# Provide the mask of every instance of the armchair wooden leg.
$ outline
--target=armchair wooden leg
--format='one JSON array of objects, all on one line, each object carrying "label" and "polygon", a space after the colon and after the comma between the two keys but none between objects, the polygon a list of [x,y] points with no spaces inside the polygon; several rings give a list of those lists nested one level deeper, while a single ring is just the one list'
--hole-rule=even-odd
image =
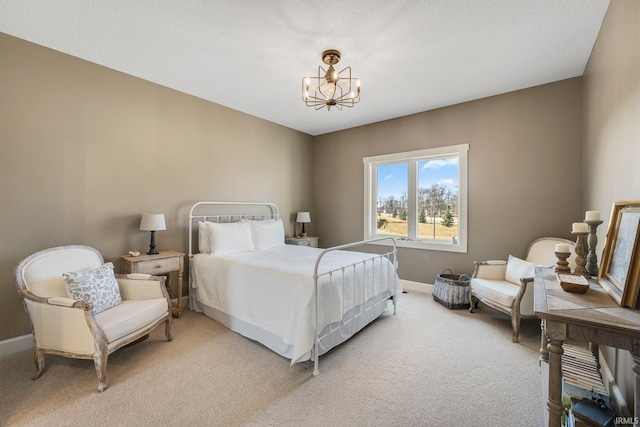
[{"label": "armchair wooden leg", "polygon": [[165,334],[167,341],[172,341],[173,338],[172,337],[170,329],[171,329],[172,323],[172,316],[170,313],[169,316],[167,320],[165,322]]},{"label": "armchair wooden leg", "polygon": [[36,371],[32,378],[34,380],[38,379],[41,376],[45,366],[44,356],[44,352],[40,350],[35,346],[34,345],[33,358],[36,369]]},{"label": "armchair wooden leg", "polygon": [[520,314],[515,311],[511,313],[511,320],[513,332],[512,340],[514,343],[518,343],[519,336],[520,320],[521,322]]},{"label": "armchair wooden leg", "polygon": [[469,312],[471,313],[475,310],[477,301],[470,292],[469,298],[470,302]]},{"label": "armchair wooden leg", "polygon": [[98,391],[102,392],[108,388],[107,379],[107,362],[108,356],[107,347],[105,343],[100,343],[96,342],[95,346],[96,346],[94,354],[94,362],[95,368],[99,383],[98,386]]}]

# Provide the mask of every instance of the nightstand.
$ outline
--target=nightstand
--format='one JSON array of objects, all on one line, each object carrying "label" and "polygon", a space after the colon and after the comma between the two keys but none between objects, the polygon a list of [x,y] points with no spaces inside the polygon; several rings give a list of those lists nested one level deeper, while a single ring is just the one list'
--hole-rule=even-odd
[{"label": "nightstand", "polygon": [[303,246],[307,246],[311,247],[318,248],[318,237],[286,237],[285,239],[285,243],[288,244]]},{"label": "nightstand", "polygon": [[[158,255],[121,256],[121,271],[123,274],[134,273],[139,273],[155,275],[167,275],[171,278],[171,274],[177,274],[178,292],[177,304],[172,306],[172,314],[177,317],[181,317],[182,307],[181,308],[182,292],[182,279],[184,267],[184,260],[185,254],[174,251],[161,251]],[[169,296],[171,297],[170,279],[166,283]]]}]

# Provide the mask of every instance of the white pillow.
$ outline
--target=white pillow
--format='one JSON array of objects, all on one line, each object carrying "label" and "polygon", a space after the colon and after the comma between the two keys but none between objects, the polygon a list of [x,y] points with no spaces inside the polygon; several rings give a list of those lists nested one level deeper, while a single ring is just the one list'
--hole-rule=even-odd
[{"label": "white pillow", "polygon": [[254,250],[262,250],[271,248],[285,244],[285,239],[284,226],[281,219],[276,220],[256,221],[249,221],[253,246]]},{"label": "white pillow", "polygon": [[253,251],[253,247],[251,235],[251,230],[249,222],[240,222],[231,223],[216,223],[210,222],[206,223],[210,236],[211,254],[227,254]]},{"label": "white pillow", "polygon": [[208,227],[207,228],[208,221],[199,221],[198,225],[199,225],[198,243],[199,253],[210,253],[211,251],[210,233]]},{"label": "white pillow", "polygon": [[520,278],[533,277],[535,264],[530,262],[525,261],[516,257],[509,255],[507,263],[505,276],[505,280],[515,284],[521,285]]},{"label": "white pillow", "polygon": [[95,269],[78,272],[68,272],[62,273],[64,278],[68,297],[83,302],[93,302],[93,307],[92,312],[96,314],[113,307],[117,306],[122,301],[117,281],[114,274],[114,265],[110,262]]}]

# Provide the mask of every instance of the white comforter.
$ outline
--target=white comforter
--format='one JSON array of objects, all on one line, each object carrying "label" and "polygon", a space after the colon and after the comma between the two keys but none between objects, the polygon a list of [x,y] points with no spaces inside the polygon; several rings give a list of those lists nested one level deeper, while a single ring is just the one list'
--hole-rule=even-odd
[{"label": "white comforter", "polygon": [[[192,287],[197,301],[253,325],[257,325],[272,334],[282,338],[283,342],[294,347],[291,364],[307,359],[315,338],[315,313],[313,272],[315,263],[321,249],[290,245],[283,245],[267,250],[225,255],[198,254],[194,256],[192,264]],[[392,295],[398,284],[396,272],[385,258],[366,262],[366,269],[360,264],[352,266],[360,261],[372,258],[372,254],[348,251],[334,251],[325,255],[320,265],[319,274],[335,269],[340,269],[330,275],[321,276],[319,281],[320,293],[320,331],[331,322],[340,321],[343,314],[379,294]],[[353,282],[359,283],[366,274],[366,291],[362,291],[359,286],[353,287]]]}]

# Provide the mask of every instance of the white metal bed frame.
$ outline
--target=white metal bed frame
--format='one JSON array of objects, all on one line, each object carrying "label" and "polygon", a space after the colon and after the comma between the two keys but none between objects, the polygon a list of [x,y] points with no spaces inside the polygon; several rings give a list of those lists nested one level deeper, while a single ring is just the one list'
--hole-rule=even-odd
[{"label": "white metal bed frame", "polygon": [[[398,285],[394,287],[393,295],[367,305],[367,288],[366,275],[363,275],[362,288],[364,296],[365,306],[362,311],[353,313],[353,315],[345,320],[343,315],[338,325],[330,321],[324,334],[319,329],[319,296],[318,282],[321,277],[328,276],[330,282],[335,274],[342,275],[343,296],[345,291],[344,278],[348,270],[353,271],[354,283],[354,295],[356,291],[356,268],[361,265],[365,268],[370,261],[375,272],[375,260],[381,261],[384,257],[391,263],[392,273],[396,276],[397,268],[397,247],[394,239],[389,236],[341,245],[322,250],[316,260],[313,273],[315,306],[316,313],[314,329],[315,338],[312,355],[314,365],[313,376],[319,375],[319,346],[321,340],[337,332],[338,330],[380,304],[386,304],[388,299],[391,299],[394,307],[393,314],[397,314]],[[192,287],[192,257],[199,252],[194,253],[193,242],[193,225],[199,221],[226,222],[235,222],[243,219],[252,220],[280,219],[280,214],[276,204],[264,202],[225,202],[203,201],[194,204],[190,209],[189,216],[188,238],[189,242],[189,288],[190,294]],[[390,240],[392,244],[392,249],[382,254],[372,254],[372,258],[367,259],[337,268],[319,273],[320,264],[324,256],[333,251],[348,249],[383,240]],[[253,208],[267,208],[270,213],[195,214],[199,207],[208,206],[235,206],[247,206]],[[344,299],[340,313],[344,313]],[[375,274],[372,274],[372,279],[375,283]],[[333,307],[329,306],[329,312],[332,312]]]}]

